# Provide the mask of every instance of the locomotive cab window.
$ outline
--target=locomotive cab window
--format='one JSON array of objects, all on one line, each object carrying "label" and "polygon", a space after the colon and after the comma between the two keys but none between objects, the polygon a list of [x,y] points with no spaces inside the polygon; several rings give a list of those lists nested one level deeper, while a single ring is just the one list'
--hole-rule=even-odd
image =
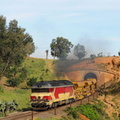
[{"label": "locomotive cab window", "polygon": [[46,92],[53,92],[54,89],[52,88],[33,88],[31,89],[32,93],[33,93]]}]

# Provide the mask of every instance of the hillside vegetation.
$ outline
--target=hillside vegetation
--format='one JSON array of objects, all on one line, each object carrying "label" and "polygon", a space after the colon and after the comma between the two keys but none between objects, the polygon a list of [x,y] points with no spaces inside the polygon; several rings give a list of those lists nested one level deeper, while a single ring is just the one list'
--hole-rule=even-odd
[{"label": "hillside vegetation", "polygon": [[[37,80],[35,81],[46,80],[55,80],[64,79],[64,76],[61,76],[60,73],[58,75],[58,71],[59,67],[63,66],[65,67],[70,66],[70,65],[79,63],[79,61],[78,60],[74,61],[75,60],[69,60],[68,62],[64,61],[60,62],[57,60],[44,59],[27,57],[22,66],[23,67],[27,70],[27,76],[25,80],[21,84],[16,87],[10,87],[8,83],[6,83],[7,79],[8,78],[3,77],[0,82],[0,102],[8,101],[12,101],[15,100],[18,104],[17,110],[25,110],[30,109],[30,95],[31,93],[30,86],[27,85],[27,83],[30,79],[34,78]],[[88,119],[95,120],[90,118],[92,117],[94,118],[98,117],[100,120],[100,116],[104,115],[103,116],[104,120],[110,119],[113,120],[119,120],[120,108],[120,78],[116,78],[112,81],[110,81],[110,82],[105,90],[101,91],[101,97],[100,95],[97,101],[99,102],[94,102],[91,104],[90,104],[73,109],[72,108],[68,110],[67,110],[66,114],[69,114],[69,117],[65,118],[62,118],[62,120],[68,120],[68,118],[73,119],[78,119],[79,114],[82,114],[88,117]],[[119,68],[107,67],[106,66],[107,69],[110,68],[118,73],[119,73]],[[101,57],[102,64],[109,66],[108,61],[104,63]],[[102,102],[103,105],[104,103],[106,107],[99,107]],[[87,109],[89,109],[93,114],[90,114]],[[78,115],[78,109],[80,109],[79,112],[80,112]],[[95,108],[98,110],[97,112],[95,109]],[[95,116],[94,114],[97,114],[97,116]]]},{"label": "hillside vegetation", "polygon": [[32,58],[28,57],[27,59],[26,57],[25,63],[24,61],[23,65],[27,70],[28,74],[27,72],[27,77],[28,79],[33,77],[37,78],[37,81],[42,80],[47,80],[56,79],[56,77],[54,73],[54,61],[56,60],[42,59],[36,58]]},{"label": "hillside vegetation", "polygon": [[44,80],[48,80],[59,79],[55,76],[54,69],[54,61],[56,60],[53,60],[33,58],[27,57],[23,64],[23,66],[27,71],[27,78],[19,85],[17,87],[13,87],[9,86],[10,85],[6,82],[7,80],[7,78],[3,77],[1,78],[0,83],[0,102],[9,101],[13,101],[13,100],[17,101],[18,105],[18,110],[24,110],[29,108],[30,106],[30,96],[31,92],[30,88],[27,84],[28,80],[32,78],[36,78],[37,81]]}]

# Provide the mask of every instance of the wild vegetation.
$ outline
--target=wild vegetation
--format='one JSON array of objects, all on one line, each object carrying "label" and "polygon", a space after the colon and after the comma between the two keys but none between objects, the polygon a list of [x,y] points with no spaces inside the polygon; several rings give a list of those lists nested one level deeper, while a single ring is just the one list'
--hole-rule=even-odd
[{"label": "wild vegetation", "polygon": [[[29,109],[30,109],[30,95],[31,93],[30,86],[34,84],[34,82],[41,80],[62,79],[61,78],[60,76],[56,76],[55,71],[56,68],[55,65],[60,63],[58,62],[60,61],[56,60],[43,59],[33,58],[27,57],[24,62],[23,61],[22,67],[24,66],[26,68],[27,74],[26,79],[20,84],[16,87],[12,87],[8,84],[7,79],[8,78],[2,78],[2,81],[0,81],[2,83],[0,86],[0,100],[2,103],[6,101],[6,102],[10,102],[14,100],[16,101],[18,105],[16,109],[20,111],[22,110],[23,111]],[[78,119],[79,114],[83,114],[84,115],[92,120],[93,118],[93,120],[97,118],[99,120],[99,119],[101,116],[106,120],[109,118],[107,114],[106,112],[105,114],[106,105],[104,105],[103,101],[99,101],[101,100],[89,104],[80,106],[76,108],[70,108],[66,110],[66,114],[68,114],[68,117],[63,117],[59,120],[68,120],[68,118],[71,119]],[[108,88],[110,92],[109,94],[113,94],[114,95],[119,93],[119,91],[120,85],[118,81],[118,84],[112,84],[112,88],[108,87]],[[117,116],[115,112],[112,113],[114,114],[112,115]],[[55,118],[51,118],[51,120],[55,120]],[[72,62],[75,64],[77,61],[76,59],[76,62]],[[68,61],[67,63],[69,64]],[[64,62],[66,62],[65,60]],[[116,101],[115,99],[114,101]],[[93,114],[90,114],[91,113]]]},{"label": "wild vegetation", "polygon": [[73,45],[68,39],[61,37],[57,37],[56,39],[52,39],[52,43],[50,45],[51,51],[51,55],[55,58],[56,57],[62,60],[65,60],[66,59],[68,54],[73,46]]},{"label": "wild vegetation", "polygon": [[80,114],[83,114],[84,115],[91,120],[101,120],[101,119],[105,120],[103,119],[107,120],[108,119],[109,120],[110,119],[106,113],[105,114],[104,108],[108,106],[105,106],[103,102],[97,100],[93,102],[95,103],[93,104],[94,103],[90,104],[90,103],[83,105],[81,105],[75,108],[69,108],[67,109],[68,115],[72,116],[72,118],[76,119],[76,120],[80,118],[80,116],[79,118]]},{"label": "wild vegetation", "polygon": [[0,16],[0,64],[0,77],[2,77],[4,76],[8,78],[8,81],[7,81],[10,86],[16,86],[23,82],[23,81],[26,77],[27,76],[27,72],[25,68],[21,66],[26,57],[35,51],[35,46],[32,38],[29,34],[24,31],[26,31],[25,28],[22,28],[18,26],[18,21],[16,20],[12,20],[10,21],[8,27],[6,24],[6,18],[2,16]]}]

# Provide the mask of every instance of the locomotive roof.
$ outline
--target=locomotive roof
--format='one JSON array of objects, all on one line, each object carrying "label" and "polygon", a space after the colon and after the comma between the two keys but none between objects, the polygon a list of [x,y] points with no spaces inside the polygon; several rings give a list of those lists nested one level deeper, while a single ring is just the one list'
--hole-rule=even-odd
[{"label": "locomotive roof", "polygon": [[73,86],[73,83],[71,81],[65,80],[53,80],[51,81],[40,81],[36,83],[31,87],[34,88],[50,88],[64,86]]}]

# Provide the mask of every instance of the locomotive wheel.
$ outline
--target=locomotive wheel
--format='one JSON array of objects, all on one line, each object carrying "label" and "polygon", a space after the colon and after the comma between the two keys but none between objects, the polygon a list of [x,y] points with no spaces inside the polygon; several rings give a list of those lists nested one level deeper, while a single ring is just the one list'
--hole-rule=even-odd
[{"label": "locomotive wheel", "polygon": [[66,100],[65,104],[67,104],[65,105],[69,104],[69,100]]},{"label": "locomotive wheel", "polygon": [[56,108],[58,104],[59,103],[53,103],[52,106],[52,108]]},{"label": "locomotive wheel", "polygon": [[71,99],[69,99],[69,103],[71,103],[75,101],[73,98]]},{"label": "locomotive wheel", "polygon": [[69,99],[69,103],[72,103],[73,102],[72,99]]}]

